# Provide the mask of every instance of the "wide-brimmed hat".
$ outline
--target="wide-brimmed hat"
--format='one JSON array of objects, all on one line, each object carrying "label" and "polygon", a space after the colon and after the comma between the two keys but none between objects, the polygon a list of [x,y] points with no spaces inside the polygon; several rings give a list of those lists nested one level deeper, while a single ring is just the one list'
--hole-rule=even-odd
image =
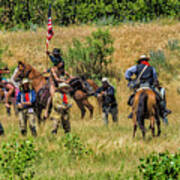
[{"label": "wide-brimmed hat", "polygon": [[145,55],[141,55],[137,61],[138,62],[144,60],[149,61],[151,59],[149,57]]},{"label": "wide-brimmed hat", "polygon": [[60,55],[61,51],[59,48],[54,48],[52,53],[55,55]]},{"label": "wide-brimmed hat", "polygon": [[64,83],[59,83],[58,87],[61,88],[63,88],[68,87],[66,88],[70,87],[69,84],[62,82]]},{"label": "wide-brimmed hat", "polygon": [[105,82],[109,84],[108,78],[107,77],[103,77],[102,79],[102,83],[106,83]]},{"label": "wide-brimmed hat", "polygon": [[29,79],[25,78],[22,80],[22,84],[30,83]]}]

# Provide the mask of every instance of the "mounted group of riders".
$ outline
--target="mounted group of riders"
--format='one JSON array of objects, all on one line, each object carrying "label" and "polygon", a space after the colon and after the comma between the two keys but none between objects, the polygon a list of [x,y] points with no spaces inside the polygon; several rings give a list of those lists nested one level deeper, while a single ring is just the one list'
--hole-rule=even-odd
[{"label": "mounted group of riders", "polygon": [[[65,133],[69,133],[71,128],[70,123],[70,109],[72,105],[70,96],[76,100],[80,99],[82,101],[77,101],[77,105],[81,108],[82,118],[85,112],[84,104],[90,111],[93,111],[93,107],[91,107],[85,99],[89,96],[94,96],[101,99],[101,103],[104,122],[107,126],[108,122],[108,115],[111,114],[114,123],[118,122],[118,106],[117,101],[115,95],[115,88],[111,85],[107,77],[102,78],[102,86],[100,87],[93,88],[89,82],[83,77],[74,77],[68,74],[65,70],[65,63],[61,55],[61,49],[54,48],[52,54],[48,51],[46,52],[54,67],[52,67],[46,71],[51,75],[47,78],[49,88],[50,98],[47,100],[48,108],[49,110],[52,105],[52,111],[50,115],[50,119],[53,120],[53,128],[52,133],[56,134],[61,123]],[[12,76],[10,81],[8,81],[1,76],[1,75],[10,73],[8,69],[0,70],[0,76],[1,98],[4,99],[7,112],[10,116],[10,105],[13,104],[17,106],[20,124],[21,134],[26,136],[27,130],[27,121],[29,120],[30,127],[32,135],[36,136],[37,135],[35,111],[34,105],[38,98],[38,93],[32,88],[31,81],[27,79],[30,72],[31,71],[27,71],[22,80],[21,83],[17,82],[15,77],[18,70],[18,66]],[[142,54],[138,60],[136,65],[132,66],[126,71],[125,76],[126,80],[128,80],[128,87],[134,90],[128,101],[128,105],[133,106],[135,96],[137,92],[141,89],[151,89],[155,93],[157,105],[159,109],[159,114],[162,118],[164,122],[168,123],[167,119],[167,115],[172,112],[166,108],[166,104],[165,89],[160,86],[157,75],[156,71],[149,63],[150,59],[146,56]],[[0,126],[0,134],[4,134],[4,131],[1,123]],[[74,95],[76,91],[81,91],[81,94]],[[133,113],[129,114],[129,118],[133,118]],[[80,98],[83,93],[87,96],[84,97]],[[44,118],[48,118],[48,113],[46,113]],[[132,78],[134,74],[136,76],[133,80]],[[12,97],[13,101],[10,100]]]}]

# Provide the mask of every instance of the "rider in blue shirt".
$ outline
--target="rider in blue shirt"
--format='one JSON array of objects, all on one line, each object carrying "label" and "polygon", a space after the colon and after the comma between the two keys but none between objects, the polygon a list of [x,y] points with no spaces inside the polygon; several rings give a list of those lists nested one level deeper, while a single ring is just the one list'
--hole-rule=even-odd
[{"label": "rider in blue shirt", "polygon": [[[162,112],[161,115],[163,119],[165,119],[167,115],[171,113],[171,111],[167,109],[166,108],[166,99],[162,97],[159,93],[154,87],[155,84],[158,80],[156,71],[154,67],[150,66],[149,62],[147,61],[151,60],[145,55],[141,55],[137,62],[137,65],[131,67],[126,71],[125,76],[126,80],[128,80],[129,81],[128,86],[133,89],[137,89],[141,87],[147,87],[151,88],[155,91],[157,95],[160,100],[160,108]],[[134,91],[134,92],[130,97],[128,101],[128,105],[132,106],[134,98],[136,91]],[[136,77],[135,80],[131,80],[133,79],[131,78],[135,73]],[[132,114],[130,114],[129,118],[133,117],[132,116]]]}]

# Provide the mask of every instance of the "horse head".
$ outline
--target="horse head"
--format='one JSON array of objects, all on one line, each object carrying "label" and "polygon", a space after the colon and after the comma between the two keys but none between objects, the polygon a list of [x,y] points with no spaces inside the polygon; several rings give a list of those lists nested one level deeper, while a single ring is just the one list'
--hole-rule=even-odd
[{"label": "horse head", "polygon": [[14,77],[14,81],[16,82],[20,81],[24,78],[29,78],[29,75],[32,70],[31,66],[24,63],[25,62],[19,61],[18,64],[17,71]]}]

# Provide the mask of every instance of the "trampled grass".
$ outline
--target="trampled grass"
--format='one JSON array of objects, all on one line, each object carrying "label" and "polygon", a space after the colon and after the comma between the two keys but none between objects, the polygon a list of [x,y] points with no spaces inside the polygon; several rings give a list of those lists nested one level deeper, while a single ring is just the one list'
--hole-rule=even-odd
[{"label": "trampled grass", "polygon": [[[174,112],[169,117],[169,125],[167,126],[161,123],[162,133],[161,137],[157,137],[153,139],[149,130],[147,132],[147,138],[143,142],[140,130],[138,130],[136,138],[132,140],[132,124],[131,120],[127,119],[130,109],[126,104],[130,92],[126,86],[126,82],[123,76],[120,82],[112,80],[113,85],[117,88],[117,96],[119,112],[119,121],[118,125],[112,124],[111,119],[108,127],[104,126],[94,98],[89,98],[95,108],[95,113],[93,119],[89,119],[88,111],[85,120],[80,120],[80,112],[74,102],[71,112],[71,119],[72,133],[78,136],[87,149],[91,149],[92,153],[76,159],[66,154],[66,150],[62,146],[62,138],[64,134],[62,129],[59,130],[58,135],[54,137],[50,133],[52,126],[52,121],[48,120],[46,124],[38,128],[38,136],[35,140],[36,147],[40,152],[37,161],[34,165],[36,173],[34,179],[40,179],[44,180],[55,179],[70,179],[74,180],[78,179],[90,179],[95,180],[108,179],[112,180],[117,179],[136,179],[142,179],[139,175],[137,167],[139,163],[139,158],[144,157],[153,151],[160,152],[167,150],[171,152],[176,152],[180,146],[180,95],[176,92],[180,85],[180,64],[179,62],[180,54],[179,50],[171,51],[167,48],[168,40],[173,39],[180,40],[180,23],[153,23],[147,24],[138,24],[130,25],[126,24],[116,27],[102,27],[109,28],[112,35],[115,41],[114,45],[115,49],[113,66],[123,74],[129,66],[134,64],[139,55],[147,53],[151,50],[156,50],[160,49],[164,51],[168,62],[173,65],[175,74],[162,70],[159,71],[160,80],[162,84],[167,90],[167,95],[168,107]],[[41,71],[46,67],[45,41],[46,29],[38,29],[38,32],[1,32],[0,43],[2,47],[8,46],[8,50],[3,54],[3,61],[10,66],[15,66],[18,60],[23,60],[31,64]],[[68,46],[71,42],[73,38],[80,38],[82,39],[98,28],[94,26],[72,26],[67,28],[55,27],[55,34],[50,44],[50,50],[54,47],[60,47],[65,51]],[[4,106],[1,106],[1,120],[5,129],[5,136],[0,138],[1,141],[7,141],[15,136],[21,139],[18,126],[18,118],[14,116],[10,117],[6,116]],[[148,130],[149,122],[146,121],[146,126]]]}]

